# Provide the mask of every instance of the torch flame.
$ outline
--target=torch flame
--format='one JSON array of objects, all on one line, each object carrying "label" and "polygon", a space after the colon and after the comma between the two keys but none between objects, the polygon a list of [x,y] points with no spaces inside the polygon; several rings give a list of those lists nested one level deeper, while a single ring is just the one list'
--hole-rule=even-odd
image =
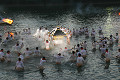
[{"label": "torch flame", "polygon": [[4,19],[6,18],[2,19],[2,21],[8,23],[8,24],[12,24],[13,22],[13,20],[9,19]]}]

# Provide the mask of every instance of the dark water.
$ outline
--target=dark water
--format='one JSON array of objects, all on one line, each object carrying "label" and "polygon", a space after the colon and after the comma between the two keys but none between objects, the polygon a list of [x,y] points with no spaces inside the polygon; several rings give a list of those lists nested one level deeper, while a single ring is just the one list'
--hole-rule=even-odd
[{"label": "dark water", "polygon": [[[0,63],[0,79],[3,80],[31,80],[82,80],[120,80],[119,66],[115,65],[119,65],[114,58],[111,59],[111,63],[110,64],[109,69],[104,69],[105,65],[105,62],[101,59],[99,50],[95,51],[97,52],[92,52],[92,45],[91,41],[92,42],[91,38],[86,39],[85,37],[86,36],[80,36],[78,37],[73,37],[71,40],[71,44],[69,45],[62,45],[54,47],[49,51],[44,50],[44,45],[40,43],[36,38],[30,37],[25,38],[28,47],[32,50],[34,50],[36,46],[40,47],[40,49],[42,52],[45,57],[46,55],[46,57],[48,61],[45,65],[45,69],[43,72],[38,70],[36,67],[39,63],[40,58],[36,58],[32,57],[24,63],[25,65],[25,71],[23,72],[18,72],[14,71],[15,61],[16,63],[17,58],[13,58],[12,60],[13,62],[9,64],[4,63]],[[13,25],[9,26],[10,25],[4,25],[0,26],[1,28],[1,33],[3,34],[8,31],[22,31],[22,29],[27,28],[31,28],[32,34],[34,34],[37,29],[41,26],[47,27],[49,31],[50,30],[59,25],[59,26],[63,26],[71,29],[74,28],[79,29],[79,27],[88,27],[88,28],[90,32],[93,27],[97,32],[97,30],[100,25],[103,29],[104,34],[108,37],[111,34],[115,35],[116,32],[120,33],[119,31],[120,27],[119,28],[120,22],[120,16],[118,15],[119,9],[119,7],[90,7],[90,9],[88,9],[84,8],[83,10],[79,10],[79,5],[78,7],[69,9],[58,9],[60,10],[54,9],[49,9],[51,10],[44,8],[47,10],[36,8],[20,8],[16,7],[8,8],[2,8],[1,13],[2,17],[5,17],[12,18],[14,21]],[[62,48],[66,46],[69,48],[74,47],[72,46],[76,44],[84,41],[86,40],[87,41],[88,47],[88,54],[87,61],[86,65],[81,68],[76,68],[75,63],[71,64],[68,60],[69,59],[64,59],[62,64],[61,65],[57,65],[52,61],[53,59],[53,54],[57,54],[57,51],[58,53],[60,47]],[[109,48],[111,54],[114,56],[117,54],[117,50],[119,47],[119,43],[118,45],[114,45],[114,46]],[[5,49],[5,51],[10,50],[12,49],[10,48],[16,44],[14,43],[9,43],[8,46],[2,46],[0,47]],[[96,39],[98,39],[98,32],[96,35]],[[12,52],[12,55],[16,56],[16,54]],[[26,49],[24,48],[21,50],[23,51]],[[8,29],[4,30],[4,28],[5,27]],[[65,58],[68,58],[69,54],[68,56]]]}]

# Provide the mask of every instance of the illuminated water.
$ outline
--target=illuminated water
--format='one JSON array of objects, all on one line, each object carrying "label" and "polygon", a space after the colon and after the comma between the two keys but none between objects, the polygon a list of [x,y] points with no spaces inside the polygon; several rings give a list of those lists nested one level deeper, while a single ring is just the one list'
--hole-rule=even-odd
[{"label": "illuminated water", "polygon": [[[52,55],[58,52],[58,48],[67,46],[65,45],[61,45],[56,47],[53,47],[50,51],[46,51],[43,49],[44,47],[38,40],[32,37],[29,37],[24,40],[29,44],[27,46],[32,50],[34,50],[36,46],[39,46],[43,54],[47,58],[48,62],[46,63],[44,73],[41,73],[36,67],[39,63],[40,58],[36,58],[32,57],[24,63],[25,65],[25,71],[23,72],[18,72],[14,71],[15,61],[16,63],[17,58],[12,58],[13,62],[9,64],[4,63],[0,63],[0,79],[3,80],[29,80],[77,80],[120,80],[119,66],[114,66],[118,64],[114,58],[111,59],[111,63],[110,64],[109,69],[104,69],[105,65],[103,60],[101,60],[99,50],[97,50],[94,54],[91,49],[91,38],[86,39],[84,36],[74,37],[73,37],[71,41],[71,44],[67,47],[71,48],[74,45],[81,42],[82,41],[86,40],[88,44],[88,53],[87,62],[85,66],[80,69],[75,66],[75,64],[71,64],[68,60],[64,60],[64,62],[60,65],[59,66],[52,62],[53,58]],[[114,7],[110,7],[106,8],[99,7],[98,13],[93,14],[94,10],[93,12],[89,14],[85,14],[77,13],[78,11],[76,12],[75,9],[62,11],[63,12],[58,11],[50,12],[48,11],[44,12],[38,10],[40,9],[31,9],[33,10],[27,9],[21,9],[21,7],[18,11],[15,7],[15,9],[4,9],[2,10],[6,12],[1,15],[5,17],[11,18],[14,20],[14,24],[12,26],[4,25],[0,26],[1,30],[0,32],[3,33],[6,31],[11,30],[21,31],[24,28],[31,28],[32,33],[36,33],[35,32],[40,26],[44,26],[48,28],[50,31],[54,27],[58,25],[67,27],[71,29],[74,28],[84,27],[87,26],[91,32],[91,28],[95,28],[97,32],[98,27],[100,26],[102,27],[105,34],[105,36],[109,36],[111,34],[115,35],[116,32],[120,33],[119,31],[120,27],[120,16],[118,16],[118,12],[119,8]],[[114,45],[113,48],[109,48],[112,55],[113,56],[115,56],[118,48],[119,44],[118,45]],[[10,48],[16,44],[14,43],[9,43],[8,46],[2,46],[0,47],[5,49],[5,51],[10,50],[12,49]],[[5,26],[8,29],[4,30]],[[11,53],[15,56],[17,55],[13,53]],[[96,34],[98,40],[98,33],[97,35]]]}]

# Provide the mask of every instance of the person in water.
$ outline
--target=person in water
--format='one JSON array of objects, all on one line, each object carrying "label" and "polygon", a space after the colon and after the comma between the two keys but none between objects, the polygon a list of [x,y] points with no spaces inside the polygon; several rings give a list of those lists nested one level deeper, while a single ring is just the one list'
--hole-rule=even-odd
[{"label": "person in water", "polygon": [[39,49],[38,48],[37,46],[35,51],[34,49],[34,56],[40,56],[40,54],[41,54]]},{"label": "person in water", "polygon": [[120,63],[120,47],[118,50],[118,54],[116,56],[117,61]]},{"label": "person in water", "polygon": [[101,57],[104,58],[105,57],[106,49],[104,44],[103,47],[100,48],[101,52]]},{"label": "person in water", "polygon": [[83,58],[86,59],[87,55],[87,51],[82,47],[81,46],[81,51],[80,52]]},{"label": "person in water", "polygon": [[7,62],[11,62],[12,55],[11,55],[9,50],[8,49],[6,56],[6,60]]},{"label": "person in water", "polygon": [[117,32],[116,35],[114,38],[115,38],[115,42],[118,43],[119,39],[119,36]]},{"label": "person in water", "polygon": [[46,62],[46,58],[44,57],[42,58],[41,58],[40,62],[39,69],[44,69],[43,63],[44,64]]},{"label": "person in water", "polygon": [[77,64],[75,64],[79,67],[83,66],[84,62],[84,60],[82,56],[80,55],[82,54],[78,54],[77,60]]},{"label": "person in water", "polygon": [[26,48],[26,51],[24,51],[25,57],[26,59],[29,58],[32,53],[33,52],[28,49],[30,48]]},{"label": "person in water", "polygon": [[16,63],[15,70],[19,71],[24,70],[24,65],[22,61],[21,62],[21,58],[18,58],[18,61]]},{"label": "person in water", "polygon": [[18,53],[18,58],[21,58],[22,61],[24,61],[24,58],[22,54],[20,53]]},{"label": "person in water", "polygon": [[56,57],[55,55],[56,60],[56,64],[61,64],[61,59],[65,56],[61,56],[61,53],[59,53]]},{"label": "person in water", "polygon": [[14,47],[16,53],[20,52],[21,48],[21,47],[18,42]]},{"label": "person in water", "polygon": [[111,54],[108,52],[108,49],[106,49],[105,58],[106,63],[110,63],[110,58]]},{"label": "person in water", "polygon": [[3,62],[5,61],[5,55],[3,51],[3,49],[1,49],[0,54],[0,61]]},{"label": "person in water", "polygon": [[50,48],[50,46],[49,48],[50,44],[48,40],[46,40],[45,47],[46,45],[46,50],[49,50]]},{"label": "person in water", "polygon": [[76,60],[76,56],[75,51],[72,51],[72,55],[70,56],[70,60],[71,62],[75,62]]}]

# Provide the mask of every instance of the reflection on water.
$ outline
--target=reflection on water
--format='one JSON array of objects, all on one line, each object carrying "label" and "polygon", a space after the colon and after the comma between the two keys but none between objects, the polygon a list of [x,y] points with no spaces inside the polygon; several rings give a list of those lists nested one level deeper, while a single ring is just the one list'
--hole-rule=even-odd
[{"label": "reflection on water", "polygon": [[[8,79],[28,80],[38,80],[42,79],[55,80],[64,80],[68,79],[72,80],[81,79],[85,80],[89,79],[92,80],[97,79],[99,80],[104,79],[108,80],[113,79],[118,80],[119,78],[119,66],[113,66],[117,64],[115,59],[111,59],[110,65],[106,65],[104,61],[100,59],[100,55],[101,55],[99,50],[92,52],[91,43],[92,42],[91,38],[84,38],[86,37],[82,35],[80,36],[74,36],[72,37],[70,45],[62,45],[54,47],[49,51],[44,50],[44,45],[38,40],[30,36],[26,38],[26,36],[21,36],[24,37],[28,48],[29,46],[32,51],[36,48],[34,47],[39,47],[43,54],[48,60],[48,61],[45,66],[45,70],[39,70],[35,67],[39,65],[40,58],[31,58],[23,64],[25,64],[25,71],[23,72],[17,72],[13,71],[14,66],[17,59],[15,58],[12,59],[12,63],[8,64],[4,63],[0,63],[0,78],[5,80],[8,76]],[[96,32],[97,32],[99,26],[101,26],[102,27],[104,32],[107,37],[112,33],[115,37],[115,33],[119,31],[119,18],[120,16],[116,15],[115,16],[114,6],[111,10],[111,8],[101,8],[100,6],[101,13],[90,14],[88,15],[82,15],[71,10],[72,11],[65,11],[61,13],[55,13],[53,12],[49,13],[41,14],[38,8],[38,12],[28,12],[21,9],[21,11],[8,10],[8,14],[6,9],[6,14],[3,16],[9,16],[13,18],[14,22],[14,24],[10,26],[6,25],[0,26],[0,29],[1,35],[10,30],[13,31],[21,31],[26,28],[31,28],[31,33],[35,33],[37,29],[41,26],[47,27],[50,32],[54,28],[52,27],[61,26],[66,27],[72,30],[73,28],[78,29],[81,27],[88,27],[90,33],[92,28],[95,28]],[[66,47],[71,48],[75,45],[85,41],[87,41],[88,47],[88,53],[87,62],[84,67],[78,68],[77,68],[75,63],[70,63],[68,57],[69,59],[69,54],[63,60],[63,64],[59,65],[55,65],[55,64],[56,63],[52,62],[53,58],[53,54],[57,54],[60,48],[62,48]],[[118,48],[117,45],[113,45],[115,46],[109,48],[110,52],[113,56],[115,56]],[[9,43],[8,46],[1,46],[1,48],[7,49],[4,51],[11,50],[11,47],[15,45],[16,44],[12,43]],[[98,40],[99,39],[98,32],[96,35],[96,40]],[[16,54],[12,53],[14,56],[18,56]],[[109,69],[104,70],[105,67]],[[25,49],[24,47],[22,51],[26,50]],[[7,27],[4,30],[3,27]],[[9,72],[6,71],[10,70],[9,71]]]}]

